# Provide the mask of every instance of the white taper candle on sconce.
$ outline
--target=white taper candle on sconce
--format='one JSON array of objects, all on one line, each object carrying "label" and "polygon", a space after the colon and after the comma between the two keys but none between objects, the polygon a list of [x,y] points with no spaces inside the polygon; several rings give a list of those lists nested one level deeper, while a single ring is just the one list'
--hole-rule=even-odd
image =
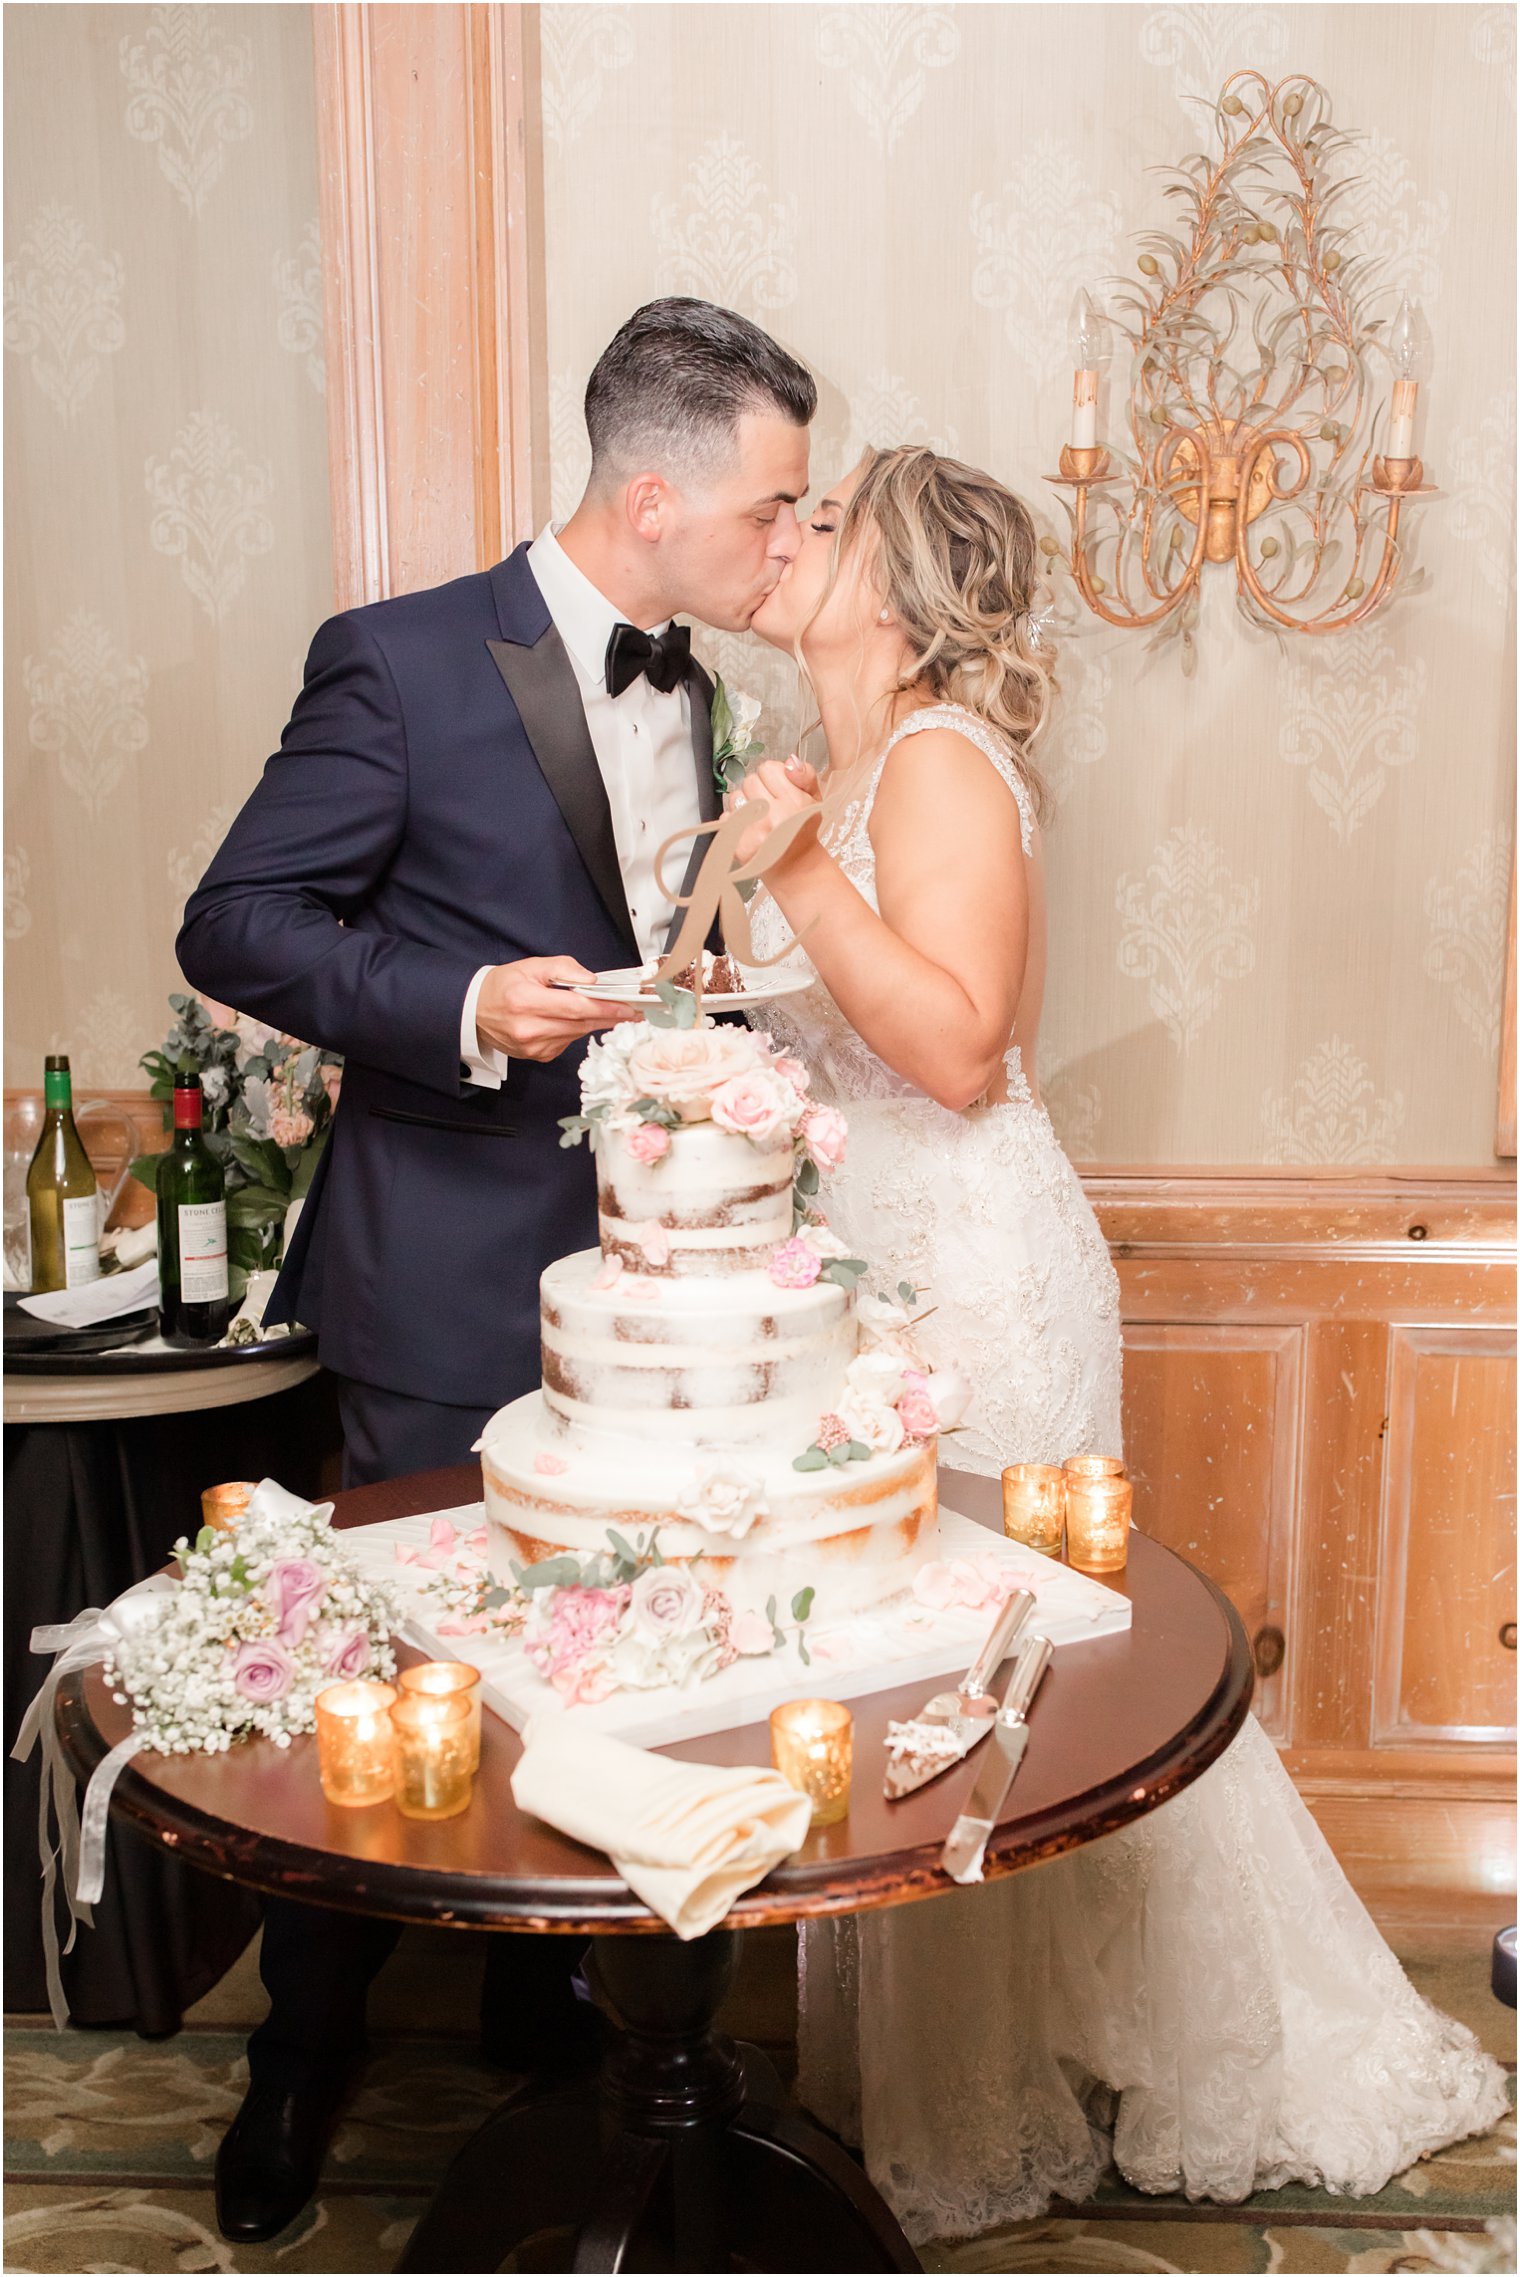
[{"label": "white taper candle on sconce", "polygon": [[1104,358],[1106,325],[1086,289],[1079,289],[1072,306],[1069,334],[1074,369],[1071,447],[1077,450],[1092,450],[1097,444],[1098,392],[1099,372]]},{"label": "white taper candle on sconce", "polygon": [[1394,373],[1394,383],[1386,455],[1390,460],[1408,460],[1414,456],[1414,424],[1420,383],[1430,375],[1430,331],[1418,303],[1404,296],[1389,333],[1386,350]]}]

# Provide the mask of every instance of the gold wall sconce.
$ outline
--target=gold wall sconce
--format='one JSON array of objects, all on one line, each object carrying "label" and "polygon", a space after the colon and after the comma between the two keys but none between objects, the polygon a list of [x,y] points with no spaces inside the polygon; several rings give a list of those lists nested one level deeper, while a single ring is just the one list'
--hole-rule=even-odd
[{"label": "gold wall sconce", "polygon": [[[1270,86],[1259,71],[1236,72],[1214,108],[1220,156],[1190,155],[1173,171],[1165,192],[1185,210],[1189,234],[1145,233],[1135,281],[1118,280],[1110,308],[1130,351],[1127,450],[1098,441],[1099,377],[1105,360],[1107,323],[1084,290],[1072,309],[1073,418],[1054,482],[1069,494],[1070,551],[1046,537],[1041,550],[1071,573],[1085,604],[1107,624],[1181,637],[1183,671],[1191,672],[1204,567],[1234,565],[1239,608],[1252,624],[1326,635],[1363,623],[1395,587],[1413,591],[1420,578],[1406,568],[1398,531],[1406,500],[1433,495],[1413,446],[1419,385],[1429,372],[1430,336],[1418,306],[1405,297],[1391,326],[1364,315],[1382,264],[1362,250],[1344,204],[1355,182],[1341,167],[1355,136],[1332,126],[1327,92],[1303,74]],[[1386,358],[1394,380],[1386,420],[1368,356]]]}]

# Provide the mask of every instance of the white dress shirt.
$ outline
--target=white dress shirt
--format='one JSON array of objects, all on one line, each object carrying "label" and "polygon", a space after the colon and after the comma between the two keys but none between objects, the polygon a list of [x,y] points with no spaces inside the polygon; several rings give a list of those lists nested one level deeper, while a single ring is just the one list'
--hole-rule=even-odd
[{"label": "white dress shirt", "polygon": [[[674,901],[657,886],[654,856],[667,837],[695,828],[701,818],[691,734],[690,698],[684,686],[662,694],[641,674],[615,700],[606,691],[605,658],[610,635],[623,616],[566,555],[551,525],[531,544],[527,560],[574,668],[594,752],[608,796],[618,859],[639,954],[646,963],[661,955],[674,912]],[[471,1082],[499,1089],[509,1056],[479,1041],[475,1011],[489,965],[475,975],[462,1008],[460,1052]],[[679,883],[681,862],[668,863]],[[665,625],[639,628],[659,634]]]}]

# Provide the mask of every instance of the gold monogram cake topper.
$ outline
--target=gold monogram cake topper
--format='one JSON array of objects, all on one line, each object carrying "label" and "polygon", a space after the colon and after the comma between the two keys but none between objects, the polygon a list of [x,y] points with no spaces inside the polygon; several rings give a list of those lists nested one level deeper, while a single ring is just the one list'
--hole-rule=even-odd
[{"label": "gold monogram cake topper", "polygon": [[[771,830],[748,858],[741,856],[740,847],[769,809],[766,801],[751,798],[715,820],[673,834],[660,845],[654,862],[659,892],[671,893],[663,871],[667,857],[681,847],[690,846],[687,862],[690,889],[671,895],[682,922],[658,967],[656,982],[673,982],[689,964],[693,969],[694,992],[700,1009],[703,948],[716,917],[725,949],[742,965],[765,966],[783,961],[809,928],[790,935],[769,958],[757,955],[751,935],[748,908],[739,887],[759,881],[804,829],[818,821],[821,808],[790,814]],[[693,876],[689,872],[696,845],[703,837],[710,841]]]}]

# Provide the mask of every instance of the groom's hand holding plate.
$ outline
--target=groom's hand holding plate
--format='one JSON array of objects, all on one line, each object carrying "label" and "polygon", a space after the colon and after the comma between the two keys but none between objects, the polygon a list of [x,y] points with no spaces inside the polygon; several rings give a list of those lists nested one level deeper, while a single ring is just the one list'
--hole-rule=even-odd
[{"label": "groom's hand holding plate", "polygon": [[549,1062],[585,1035],[640,1016],[638,1009],[599,1002],[577,992],[574,983],[595,980],[595,973],[571,956],[526,958],[493,967],[484,980],[476,1006],[476,1029],[481,1041],[513,1057]]}]

